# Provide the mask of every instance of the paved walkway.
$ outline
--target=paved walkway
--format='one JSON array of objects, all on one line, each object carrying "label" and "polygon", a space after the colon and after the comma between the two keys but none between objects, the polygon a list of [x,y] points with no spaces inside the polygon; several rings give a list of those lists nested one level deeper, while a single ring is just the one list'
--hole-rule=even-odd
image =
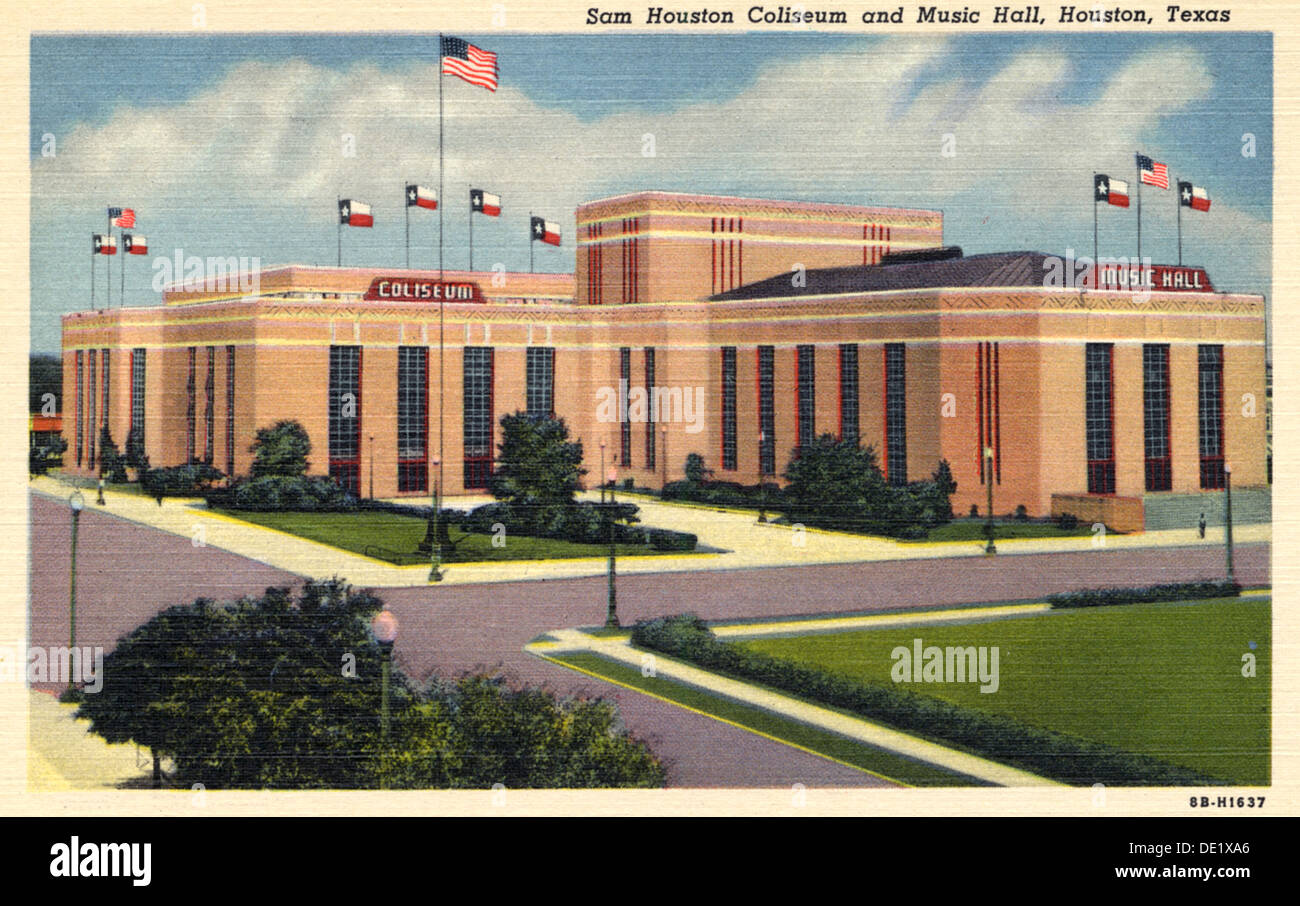
[{"label": "paved walkway", "polygon": [[[620,575],[931,559],[956,557],[983,559],[982,542],[912,543],[756,522],[754,514],[664,503],[638,496],[628,497],[639,506],[642,524],[696,534],[701,544],[720,553],[619,557],[616,567]],[[428,585],[429,566],[397,566],[211,512],[198,500],[171,498],[159,504],[139,494],[109,490],[106,495],[108,514],[188,538],[194,543],[229,551],[299,576],[339,576],[361,587],[415,587]],[[1223,529],[1212,529],[1199,541],[1195,529],[1108,536],[1102,549],[1090,537],[1026,539],[998,541],[999,557],[1031,554],[1222,545]],[[444,585],[562,579],[604,575],[608,565],[604,557],[578,559],[454,564],[445,569]],[[43,476],[30,482],[34,492],[66,501],[72,486],[56,476]],[[1270,525],[1237,526],[1234,540],[1243,544],[1270,540]],[[82,488],[88,507],[94,507],[95,489]]]},{"label": "paved walkway", "polygon": [[[673,680],[727,699],[755,707],[881,749],[1001,786],[1061,786],[1055,782],[1034,774],[949,748],[861,719],[663,657],[657,657],[655,665],[656,676]],[[600,639],[576,630],[556,630],[548,633],[555,641],[532,642],[525,650],[542,657],[577,652],[591,652],[641,670],[644,652],[633,648],[627,638]]]},{"label": "paved walkway", "polygon": [[51,792],[95,789],[152,788],[152,760],[149,752],[130,744],[110,744],[89,732],[90,721],[73,718],[77,705],[60,703],[54,694],[29,689],[29,745],[27,751],[28,789],[37,792]]}]

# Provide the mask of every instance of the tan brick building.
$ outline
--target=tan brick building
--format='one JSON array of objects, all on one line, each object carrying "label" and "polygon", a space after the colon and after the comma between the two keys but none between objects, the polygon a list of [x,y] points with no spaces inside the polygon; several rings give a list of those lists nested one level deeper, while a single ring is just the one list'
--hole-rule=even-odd
[{"label": "tan brick building", "polygon": [[685,455],[699,452],[718,479],[750,483],[782,472],[794,448],[821,433],[854,436],[874,446],[891,481],[922,480],[947,458],[959,485],[954,505],[961,512],[984,501],[989,480],[1000,514],[1024,505],[1033,516],[1064,510],[1120,528],[1141,528],[1161,500],[1218,492],[1230,461],[1234,489],[1266,486],[1264,302],[1261,296],[1216,293],[1202,269],[1158,267],[1141,275],[1154,284],[1142,295],[1047,285],[1053,259],[1034,251],[964,257],[943,246],[941,213],[649,192],[596,201],[579,207],[575,275],[445,272],[443,282],[474,298],[439,303],[438,272],[293,266],[262,271],[254,292],[169,289],[158,307],[77,312],[63,317],[66,465],[87,475],[95,470],[98,426],[106,424],[119,447],[136,431],[155,466],[200,459],[236,476],[248,472],[254,431],[284,418],[302,422],[313,440],[312,472],[333,474],[360,494],[425,496],[436,477],[453,497],[484,486],[503,415],[519,410],[560,414],[583,443],[592,485],[603,457],[624,478],[652,487],[681,477]]}]

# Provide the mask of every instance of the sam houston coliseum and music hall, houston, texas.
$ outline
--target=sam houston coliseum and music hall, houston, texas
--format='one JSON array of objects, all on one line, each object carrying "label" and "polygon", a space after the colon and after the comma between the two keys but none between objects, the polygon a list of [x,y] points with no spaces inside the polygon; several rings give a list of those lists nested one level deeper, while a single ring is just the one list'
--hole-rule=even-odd
[{"label": "sam houston coliseum and music hall, houston, texas", "polygon": [[681,479],[686,455],[698,452],[719,481],[778,480],[795,448],[824,433],[872,444],[890,482],[925,479],[946,458],[959,485],[952,503],[959,514],[985,502],[990,481],[996,513],[1072,514],[1122,530],[1140,530],[1199,509],[1216,518],[1228,463],[1234,490],[1267,501],[1265,301],[1261,295],[1216,292],[1205,269],[1157,265],[1128,272],[1143,291],[1133,293],[1123,270],[1103,271],[1092,286],[1054,285],[1047,277],[1057,259],[1030,251],[965,256],[944,244],[941,212],[646,191],[586,203],[577,208],[576,264],[573,274],[434,271],[289,265],[259,271],[254,292],[173,285],[156,306],[79,311],[62,317],[65,468],[84,477],[98,474],[96,443],[104,425],[118,445],[139,440],[154,467],[203,460],[230,475],[248,474],[255,431],[288,418],[302,423],[312,439],[311,470],[375,497],[427,496],[436,477],[447,496],[482,493],[492,468],[502,415],[520,410],[561,416],[584,447],[588,486],[596,486],[601,457],[640,487]]}]

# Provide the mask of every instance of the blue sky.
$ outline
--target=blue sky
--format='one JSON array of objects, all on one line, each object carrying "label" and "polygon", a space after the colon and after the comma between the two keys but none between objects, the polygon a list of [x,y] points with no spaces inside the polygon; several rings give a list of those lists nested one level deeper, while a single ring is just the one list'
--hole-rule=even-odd
[{"label": "blue sky", "polygon": [[[649,188],[943,209],[946,240],[972,253],[1020,248],[1092,253],[1091,173],[1096,169],[1133,182],[1133,151],[1139,148],[1211,192],[1213,211],[1184,217],[1184,261],[1207,266],[1218,288],[1269,292],[1272,174],[1272,44],[1269,35],[972,35],[950,40],[795,33],[727,36],[617,35],[570,36],[463,35],[500,55],[502,89],[495,94],[447,79],[446,265],[466,264],[464,198],[470,185],[502,194],[506,213],[499,222],[475,222],[475,264],[527,269],[529,209],[562,223],[564,248],[537,250],[538,270],[567,271],[573,268],[573,206],[585,199]],[[31,43],[33,350],[58,349],[58,314],[88,307],[89,233],[103,228],[106,204],[133,206],[154,255],[258,256],[264,265],[298,262],[334,263],[334,201],[339,194],[371,201],[377,228],[345,235],[345,264],[400,265],[404,257],[400,185],[407,179],[436,184],[436,35],[36,36]],[[1159,262],[1175,260],[1173,194],[1147,191],[1143,251]],[[1100,229],[1102,255],[1134,254],[1134,214],[1103,208]],[[153,304],[151,257],[129,262],[127,303]],[[434,218],[413,221],[414,264],[433,266]],[[1256,157],[1242,157],[1242,134],[1255,135]],[[356,157],[340,153],[343,134],[355,137]],[[956,156],[938,153],[945,134],[955,137]],[[57,155],[41,156],[47,133],[56,139]],[[642,154],[647,133],[655,136],[655,157]]]}]

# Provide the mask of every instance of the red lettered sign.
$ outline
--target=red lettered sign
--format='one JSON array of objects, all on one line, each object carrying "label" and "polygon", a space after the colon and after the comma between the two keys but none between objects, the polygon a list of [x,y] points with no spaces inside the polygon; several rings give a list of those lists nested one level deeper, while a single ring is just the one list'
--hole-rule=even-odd
[{"label": "red lettered sign", "polygon": [[477,283],[405,278],[378,277],[374,279],[364,297],[368,301],[447,302],[483,303],[485,300]]},{"label": "red lettered sign", "polygon": [[1096,289],[1103,290],[1169,292],[1214,292],[1213,288],[1205,269],[1168,265],[1152,265],[1141,267],[1135,265],[1103,263],[1098,269]]}]

